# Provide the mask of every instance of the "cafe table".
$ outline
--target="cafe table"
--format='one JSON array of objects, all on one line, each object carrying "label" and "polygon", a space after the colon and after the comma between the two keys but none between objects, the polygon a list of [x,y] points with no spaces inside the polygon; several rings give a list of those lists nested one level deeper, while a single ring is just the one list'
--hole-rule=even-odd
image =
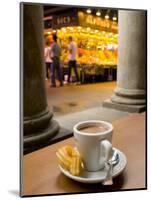
[{"label": "cafe table", "polygon": [[61,147],[68,144],[74,146],[75,142],[73,137],[63,140],[62,141],[43,148],[34,152],[27,154],[23,156],[22,165],[22,179],[21,190],[22,196],[47,195],[45,194],[51,195],[62,194],[89,193],[102,192],[117,191],[133,189],[146,189],[146,170],[146,130],[146,113],[139,114],[130,114],[127,116],[113,122],[114,129],[113,136],[113,146],[123,152],[126,156],[127,160],[127,164],[123,172],[119,175],[113,179],[114,184],[110,186],[105,186],[100,183],[94,184],[89,184],[77,182],[68,178],[60,171],[56,157],[56,151]]}]

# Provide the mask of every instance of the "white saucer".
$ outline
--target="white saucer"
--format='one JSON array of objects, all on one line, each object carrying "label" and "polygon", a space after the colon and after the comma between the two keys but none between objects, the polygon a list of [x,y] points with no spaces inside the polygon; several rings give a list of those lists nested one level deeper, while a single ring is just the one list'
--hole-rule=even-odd
[{"label": "white saucer", "polygon": [[[67,170],[63,169],[59,164],[59,167],[62,173],[66,176],[76,181],[84,183],[94,183],[103,182],[101,181],[105,180],[108,170],[108,166],[105,166],[104,169],[101,170],[96,172],[91,172],[84,170],[79,176],[75,176],[71,174]],[[115,148],[114,149],[118,152],[119,156],[119,161],[114,167],[113,165],[113,170],[112,177],[116,177],[117,176],[125,169],[127,162],[126,155],[125,157],[124,153],[119,150]]]}]

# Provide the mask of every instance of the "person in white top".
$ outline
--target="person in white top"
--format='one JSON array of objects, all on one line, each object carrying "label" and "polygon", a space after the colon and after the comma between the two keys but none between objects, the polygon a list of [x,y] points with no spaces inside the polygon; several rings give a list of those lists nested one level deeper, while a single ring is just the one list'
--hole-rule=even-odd
[{"label": "person in white top", "polygon": [[68,82],[70,82],[71,72],[71,71],[73,67],[74,71],[76,78],[76,80],[79,84],[79,77],[77,69],[76,57],[77,55],[77,46],[75,42],[73,40],[72,36],[69,36],[69,44],[68,48],[69,54],[69,59],[68,68],[69,66],[68,75]]},{"label": "person in white top", "polygon": [[50,52],[51,46],[50,48],[50,43],[47,39],[44,51],[44,56],[46,67],[46,79],[49,79],[49,72],[51,68],[51,65],[52,61],[50,57]]}]

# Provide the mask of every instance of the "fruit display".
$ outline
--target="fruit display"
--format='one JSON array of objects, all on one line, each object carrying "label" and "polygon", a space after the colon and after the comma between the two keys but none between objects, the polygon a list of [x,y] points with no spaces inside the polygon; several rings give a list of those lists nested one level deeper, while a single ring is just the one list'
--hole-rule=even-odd
[{"label": "fruit display", "polygon": [[68,37],[71,36],[73,37],[75,42],[76,42],[78,48],[77,53],[77,62],[80,66],[85,65],[95,65],[99,66],[106,65],[117,65],[117,54],[118,38],[118,34],[112,33],[113,32],[108,32],[97,30],[95,30],[89,27],[82,27],[79,26],[75,27],[66,27],[56,30],[51,30],[56,32],[58,37],[58,41],[61,47],[62,51],[61,56],[61,60],[64,64],[68,62]]}]

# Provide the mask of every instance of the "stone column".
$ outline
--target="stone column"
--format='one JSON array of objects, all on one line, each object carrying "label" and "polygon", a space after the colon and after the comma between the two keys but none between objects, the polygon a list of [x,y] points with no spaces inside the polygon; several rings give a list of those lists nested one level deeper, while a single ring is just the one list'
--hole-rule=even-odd
[{"label": "stone column", "polygon": [[115,90],[113,95],[110,100],[106,100],[103,104],[104,107],[109,107],[130,112],[140,112],[145,110],[146,104],[146,79],[147,57],[147,30],[146,32],[147,20],[146,11],[135,11],[119,10],[119,40],[118,55],[117,78],[117,86]]},{"label": "stone column", "polygon": [[23,24],[23,61],[22,65],[23,69],[23,103],[24,125],[24,135],[23,139],[24,143],[24,152],[28,152],[29,150],[37,147],[42,145],[50,140],[59,130],[59,126],[57,122],[52,119],[53,113],[49,111],[47,105],[44,79],[44,68],[45,70],[44,61],[44,54],[43,23],[43,7],[39,5],[22,4]]}]

